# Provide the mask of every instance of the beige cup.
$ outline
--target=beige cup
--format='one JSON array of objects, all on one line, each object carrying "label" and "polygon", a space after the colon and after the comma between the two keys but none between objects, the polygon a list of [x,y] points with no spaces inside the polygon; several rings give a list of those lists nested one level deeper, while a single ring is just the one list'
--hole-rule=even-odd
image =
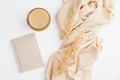
[{"label": "beige cup", "polygon": [[49,25],[51,21],[51,19],[50,15],[48,11],[42,8],[36,8],[32,10],[28,13],[27,20],[27,22],[30,27],[31,28],[36,31],[41,31],[47,28]]}]

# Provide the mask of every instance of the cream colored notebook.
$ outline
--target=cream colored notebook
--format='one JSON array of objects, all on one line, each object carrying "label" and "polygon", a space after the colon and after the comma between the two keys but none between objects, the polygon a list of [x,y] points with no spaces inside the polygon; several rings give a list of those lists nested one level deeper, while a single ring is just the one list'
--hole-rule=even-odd
[{"label": "cream colored notebook", "polygon": [[12,41],[15,52],[16,57],[17,59],[20,72],[22,72],[38,68],[42,66],[43,66],[43,61],[38,47],[36,39],[34,34],[30,34],[13,40]]}]

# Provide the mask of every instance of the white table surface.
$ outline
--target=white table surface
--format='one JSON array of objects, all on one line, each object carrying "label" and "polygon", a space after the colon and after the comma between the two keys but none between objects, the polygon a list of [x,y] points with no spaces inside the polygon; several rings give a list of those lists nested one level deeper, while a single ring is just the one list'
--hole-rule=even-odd
[{"label": "white table surface", "polygon": [[[62,42],[60,39],[59,33],[58,26],[55,19],[55,16],[57,12],[62,5],[62,0],[0,0],[0,80],[45,80],[46,68],[48,61],[50,57],[60,46]],[[94,65],[93,70],[93,80],[120,80],[120,1],[118,0],[116,0],[115,3],[116,6],[115,11],[115,16],[111,22],[111,24],[104,26],[104,27],[99,34],[101,36],[100,37],[104,38],[103,48],[102,52],[99,57],[97,61]],[[44,63],[45,64],[44,67],[30,71],[24,73],[20,73],[18,69],[17,63],[13,51],[10,41],[15,38],[28,34],[30,33],[35,33],[36,35],[39,46]],[[46,9],[50,12],[52,19],[50,26],[45,30],[41,32],[36,32],[30,29],[27,24],[26,21],[26,19],[27,13],[32,9],[37,7],[41,7]]]}]

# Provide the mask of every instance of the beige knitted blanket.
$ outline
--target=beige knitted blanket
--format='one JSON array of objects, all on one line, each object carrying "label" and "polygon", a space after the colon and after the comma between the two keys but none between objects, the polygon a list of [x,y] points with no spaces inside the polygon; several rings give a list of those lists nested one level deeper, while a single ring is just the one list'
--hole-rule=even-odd
[{"label": "beige knitted blanket", "polygon": [[91,75],[93,63],[95,62],[102,48],[101,43],[102,40],[100,39],[96,36],[97,32],[101,29],[102,25],[109,23],[112,13],[111,9],[113,8],[113,5],[111,0],[64,0],[64,4],[59,11],[57,15],[57,20],[61,33],[61,37],[63,41],[63,43],[59,50],[54,54],[52,55],[48,65],[47,72],[47,80],[91,80]]}]

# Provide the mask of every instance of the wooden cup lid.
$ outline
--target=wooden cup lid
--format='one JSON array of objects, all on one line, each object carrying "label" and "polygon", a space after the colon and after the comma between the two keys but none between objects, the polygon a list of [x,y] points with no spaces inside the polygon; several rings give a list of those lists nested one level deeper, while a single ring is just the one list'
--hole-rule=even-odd
[{"label": "wooden cup lid", "polygon": [[27,18],[27,22],[28,24],[32,29],[37,31],[41,31],[45,29],[49,26],[51,20],[50,15],[47,10],[46,10],[42,8],[36,8],[32,10],[31,10],[28,15]]}]

